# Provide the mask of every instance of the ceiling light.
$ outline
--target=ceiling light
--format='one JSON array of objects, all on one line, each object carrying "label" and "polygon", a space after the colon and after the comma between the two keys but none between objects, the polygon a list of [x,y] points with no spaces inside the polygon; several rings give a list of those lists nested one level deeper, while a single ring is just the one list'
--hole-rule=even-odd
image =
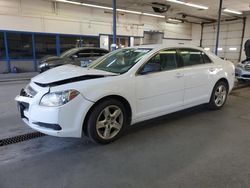
[{"label": "ceiling light", "polygon": [[208,8],[208,7],[201,5],[199,5],[191,3],[187,3],[184,5],[190,6],[195,8],[207,10]]},{"label": "ceiling light", "polygon": [[81,5],[81,3],[79,2],[70,1],[66,0],[56,0],[57,2],[68,3],[72,4]]},{"label": "ceiling light", "polygon": [[229,50],[232,51],[236,51],[238,49],[235,47],[230,47]]},{"label": "ceiling light", "polygon": [[176,0],[167,0],[167,1],[179,4],[184,4],[185,6],[186,3],[182,1]]},{"label": "ceiling light", "polygon": [[165,18],[165,16],[156,14],[146,13],[142,13],[142,15],[156,17],[161,18]]},{"label": "ceiling light", "polygon": [[221,51],[224,49],[220,47],[216,50]]},{"label": "ceiling light", "polygon": [[225,12],[241,15],[242,13],[242,12],[228,9],[226,9],[226,8],[222,10]]},{"label": "ceiling light", "polygon": [[209,51],[211,49],[207,47],[203,49],[206,51]]},{"label": "ceiling light", "polygon": [[114,8],[103,6],[95,5],[93,4],[81,3],[81,5],[89,7],[97,8],[104,9],[111,10]]},{"label": "ceiling light", "polygon": [[117,9],[118,12],[122,12],[136,14],[142,14],[142,12],[133,11],[129,10],[121,9]]},{"label": "ceiling light", "polygon": [[[54,1],[59,2],[73,4],[80,5],[88,7],[103,9],[108,10],[113,10],[113,8],[111,7],[109,7],[97,5],[85,3],[76,2],[67,0],[56,0]],[[122,12],[134,14],[143,15],[148,16],[161,18],[165,18],[165,16],[156,14],[146,13],[135,11],[123,9],[115,9],[119,12]]]},{"label": "ceiling light", "polygon": [[178,19],[170,18],[168,18],[167,21],[174,22],[183,23],[183,21]]},{"label": "ceiling light", "polygon": [[194,7],[195,8],[207,10],[209,7],[201,5],[190,3],[182,1],[176,0],[165,0],[169,2],[170,2],[184,5]]}]

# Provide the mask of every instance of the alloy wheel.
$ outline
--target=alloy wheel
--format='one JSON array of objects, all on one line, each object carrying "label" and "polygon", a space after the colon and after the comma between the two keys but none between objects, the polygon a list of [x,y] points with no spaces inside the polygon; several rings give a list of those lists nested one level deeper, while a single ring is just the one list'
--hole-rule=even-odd
[{"label": "alloy wheel", "polygon": [[107,140],[111,139],[117,135],[120,131],[122,128],[123,123],[124,119],[122,110],[117,106],[115,105],[111,105],[104,108],[99,115],[97,119],[96,125],[96,129],[99,136],[103,139]]},{"label": "alloy wheel", "polygon": [[220,85],[216,88],[214,97],[214,101],[216,105],[216,106],[221,107],[225,102],[227,95],[227,90],[225,86],[224,85]]}]

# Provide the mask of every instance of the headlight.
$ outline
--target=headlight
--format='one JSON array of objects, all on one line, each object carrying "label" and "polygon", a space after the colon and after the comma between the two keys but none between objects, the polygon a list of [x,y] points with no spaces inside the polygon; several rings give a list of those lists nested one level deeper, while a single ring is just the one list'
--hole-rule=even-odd
[{"label": "headlight", "polygon": [[43,63],[39,65],[39,68],[48,67],[48,63]]},{"label": "headlight", "polygon": [[65,90],[67,91],[56,92],[45,94],[42,98],[40,102],[41,107],[42,106],[53,107],[57,107],[65,104],[73,99],[78,95],[79,95],[79,92],[75,90]]}]

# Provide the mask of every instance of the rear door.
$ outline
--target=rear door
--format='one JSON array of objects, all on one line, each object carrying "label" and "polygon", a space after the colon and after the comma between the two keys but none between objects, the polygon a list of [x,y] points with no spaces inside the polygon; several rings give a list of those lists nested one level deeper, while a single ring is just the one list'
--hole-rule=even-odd
[{"label": "rear door", "polygon": [[182,64],[183,68],[183,73],[185,77],[185,81],[184,86],[185,84],[184,97],[184,105],[191,105],[189,106],[200,104],[206,102],[210,97],[210,89],[209,82],[210,78],[213,73],[212,63],[208,56],[203,52],[199,50],[189,48],[191,49],[179,49],[178,52],[180,64]]}]

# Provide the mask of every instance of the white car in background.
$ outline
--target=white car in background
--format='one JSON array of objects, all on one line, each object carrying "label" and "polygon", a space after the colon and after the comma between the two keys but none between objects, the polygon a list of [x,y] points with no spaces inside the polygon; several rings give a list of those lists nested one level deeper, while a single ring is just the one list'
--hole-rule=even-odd
[{"label": "white car in background", "polygon": [[28,85],[16,98],[19,104],[22,120],[32,128],[43,133],[54,136],[65,137],[80,137],[85,134],[96,143],[105,144],[113,141],[121,135],[127,126],[132,124],[191,107],[202,104],[207,104],[212,109],[219,109],[225,104],[228,94],[232,89],[234,84],[235,72],[234,65],[230,62],[221,59],[211,53],[206,52],[200,48],[181,45],[176,46],[158,45],[150,45],[122,49],[114,51],[100,58],[94,62],[87,68],[71,65],[66,65],[53,69],[34,77]]},{"label": "white car in background", "polygon": [[239,82],[243,82],[249,80],[250,82],[250,60],[246,60],[244,61],[243,61],[237,64],[236,67],[235,71],[236,75],[236,79],[237,78]]}]

